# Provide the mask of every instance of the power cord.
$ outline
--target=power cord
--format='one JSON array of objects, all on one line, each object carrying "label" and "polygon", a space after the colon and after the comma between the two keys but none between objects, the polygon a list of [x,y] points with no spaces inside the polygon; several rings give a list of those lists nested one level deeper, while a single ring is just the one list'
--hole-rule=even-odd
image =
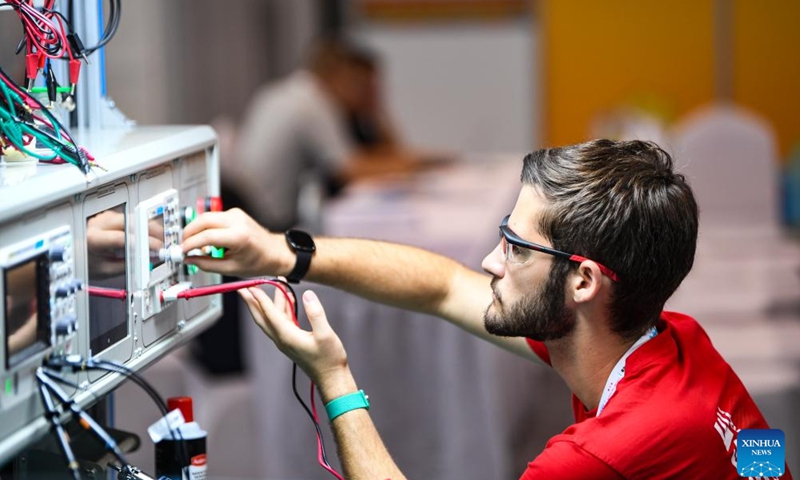
[{"label": "power cord", "polygon": [[74,453],[71,448],[69,439],[49,389],[39,380],[41,367],[37,371],[36,375],[40,394],[45,411],[45,415],[51,425],[62,452],[67,461],[67,467],[73,480],[81,480],[80,473],[78,469],[79,465]]},{"label": "power cord", "polygon": [[121,0],[109,0],[109,18],[102,35],[100,39],[96,45],[85,48],[82,54],[89,55],[108,44],[111,39],[115,36],[120,23],[122,6],[121,5]]},{"label": "power cord", "polygon": [[61,378],[57,376],[51,376],[45,368],[39,367],[36,372],[36,376],[47,417],[53,427],[60,446],[67,460],[67,467],[74,480],[80,480],[77,460],[69,444],[69,438],[60,419],[60,415],[53,399],[53,395],[78,418],[78,424],[99,439],[107,451],[111,453],[120,464],[119,471],[133,471],[132,467],[125,457],[115,440],[60,387],[57,382]]},{"label": "power cord", "polygon": [[[53,371],[67,370],[73,372],[92,370],[116,373],[124,376],[132,381],[145,391],[160,411],[162,418],[166,417],[168,411],[166,402],[150,384],[140,375],[124,365],[106,360],[84,359],[75,355],[46,358],[43,368],[47,375],[57,381],[66,383],[66,379],[57,375]],[[179,442],[176,452],[176,459],[182,465],[188,465],[188,455],[185,442],[179,429],[173,427],[167,423],[171,436]]]}]

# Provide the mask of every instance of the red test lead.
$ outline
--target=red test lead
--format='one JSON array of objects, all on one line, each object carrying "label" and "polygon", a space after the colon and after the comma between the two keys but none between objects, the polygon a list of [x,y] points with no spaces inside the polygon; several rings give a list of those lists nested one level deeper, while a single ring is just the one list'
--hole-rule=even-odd
[{"label": "red test lead", "polygon": [[127,294],[126,290],[122,289],[113,289],[101,287],[89,286],[87,290],[90,296],[94,296],[108,298],[123,300],[127,299]]},{"label": "red test lead", "polygon": [[26,56],[26,89],[30,90],[33,86],[36,78],[38,75],[40,60],[40,55],[37,53],[28,53]]},{"label": "red test lead", "polygon": [[181,299],[188,299],[196,297],[232,292],[242,289],[267,284],[274,284],[273,281],[265,279],[251,279],[214,285],[192,288],[190,282],[181,282],[165,290],[161,294],[161,300],[166,302]]},{"label": "red test lead", "polygon": [[76,59],[71,59],[68,63],[69,73],[70,95],[75,95],[75,89],[79,79],[81,67],[81,62]]}]

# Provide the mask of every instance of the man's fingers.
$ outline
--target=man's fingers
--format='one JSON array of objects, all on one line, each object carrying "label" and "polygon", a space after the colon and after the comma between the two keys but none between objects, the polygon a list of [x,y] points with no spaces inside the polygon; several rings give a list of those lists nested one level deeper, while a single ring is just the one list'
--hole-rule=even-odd
[{"label": "man's fingers", "polygon": [[258,302],[253,296],[248,289],[244,288],[238,291],[239,295],[247,306],[247,308],[258,326],[266,332],[266,329],[264,323],[264,312],[261,311],[261,307]]},{"label": "man's fingers", "polygon": [[183,263],[194,265],[202,270],[224,274],[232,274],[236,272],[235,265],[233,265],[231,261],[227,259],[219,259],[208,256],[194,256],[190,257],[186,257]]},{"label": "man's fingers", "polygon": [[223,229],[231,227],[231,211],[227,211],[225,212],[207,212],[200,215],[193,221],[184,228],[184,236],[189,237],[195,235],[204,230],[213,229]]},{"label": "man's fingers", "polygon": [[303,295],[303,300],[305,311],[309,319],[312,329],[316,333],[326,333],[332,330],[327,320],[323,307],[316,294],[310,290],[306,290]]},{"label": "man's fingers", "polygon": [[285,314],[292,315],[287,312],[287,302],[285,297],[280,287],[275,287],[274,298],[274,303],[278,311],[282,312]]},{"label": "man's fingers", "polygon": [[185,236],[191,236],[196,234],[203,230],[211,228],[223,228],[228,226],[224,212],[207,212],[200,215],[194,220],[187,225],[184,229]]},{"label": "man's fingers", "polygon": [[274,331],[271,327],[265,320],[265,316],[259,303],[248,289],[243,289],[238,291],[239,294],[245,302],[256,324],[274,341]]},{"label": "man's fingers", "polygon": [[207,246],[212,245],[219,247],[226,247],[231,248],[238,245],[241,238],[241,234],[231,229],[223,228],[216,228],[204,230],[191,236],[187,236],[185,231],[182,245],[182,249],[184,253]]},{"label": "man's fingers", "polygon": [[254,287],[249,289],[260,305],[265,315],[267,321],[279,337],[283,339],[302,331],[283,311],[279,310],[267,294],[259,288]]}]

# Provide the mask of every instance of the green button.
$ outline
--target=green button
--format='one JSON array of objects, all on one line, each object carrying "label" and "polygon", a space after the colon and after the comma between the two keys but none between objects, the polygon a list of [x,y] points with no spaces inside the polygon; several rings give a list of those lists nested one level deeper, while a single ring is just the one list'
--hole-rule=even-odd
[{"label": "green button", "polygon": [[224,258],[225,248],[223,247],[216,247],[212,246],[211,249],[211,257],[216,259],[220,259]]},{"label": "green button", "polygon": [[5,391],[7,395],[9,395],[13,394],[13,379],[14,378],[10,377],[6,379],[5,386]]},{"label": "green button", "polygon": [[195,265],[187,265],[187,271],[188,275],[193,275],[197,273],[198,271],[198,267]]}]

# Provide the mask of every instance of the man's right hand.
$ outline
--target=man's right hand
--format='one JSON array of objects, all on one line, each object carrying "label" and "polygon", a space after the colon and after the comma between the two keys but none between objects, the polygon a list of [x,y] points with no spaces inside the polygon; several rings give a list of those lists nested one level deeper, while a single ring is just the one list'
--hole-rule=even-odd
[{"label": "man's right hand", "polygon": [[186,226],[183,232],[183,240],[182,249],[185,254],[193,250],[209,246],[213,246],[226,249],[224,258],[219,259],[208,256],[185,256],[185,263],[195,265],[204,270],[229,275],[247,277],[266,275],[287,275],[295,264],[295,254],[289,248],[283,233],[273,233],[264,228],[239,208],[235,208],[224,212],[206,212]]}]

